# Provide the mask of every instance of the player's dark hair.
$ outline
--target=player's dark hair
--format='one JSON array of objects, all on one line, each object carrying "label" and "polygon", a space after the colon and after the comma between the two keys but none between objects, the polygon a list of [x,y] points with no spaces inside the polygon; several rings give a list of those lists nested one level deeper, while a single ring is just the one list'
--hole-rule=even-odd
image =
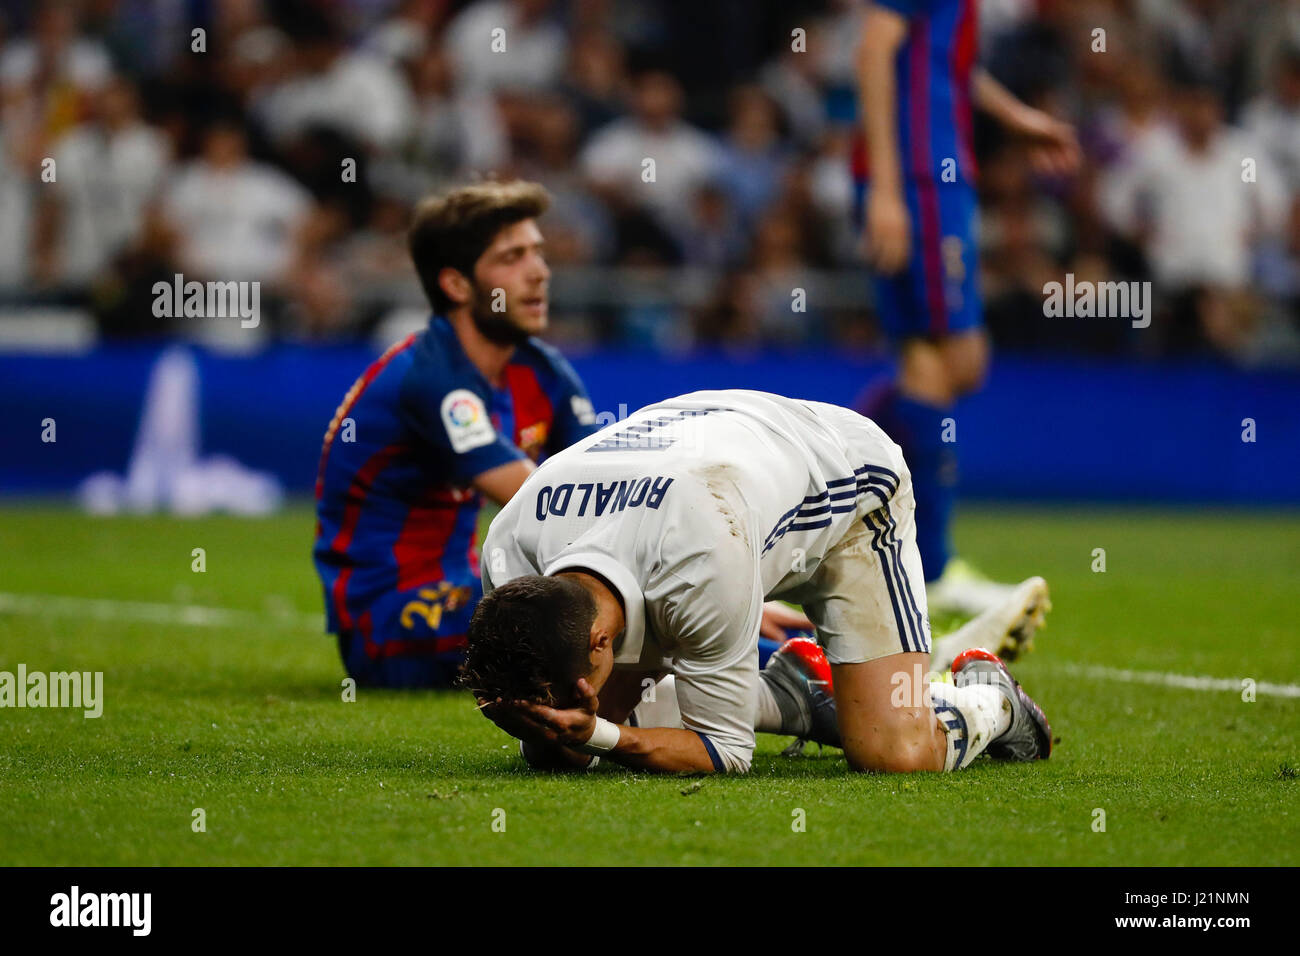
[{"label": "player's dark hair", "polygon": [[567,704],[577,680],[591,673],[590,650],[590,629],[597,612],[595,600],[587,590],[569,578],[532,575],[513,579],[485,595],[476,609],[468,628],[468,647],[459,682],[481,699],[528,700],[554,706]]},{"label": "player's dark hair", "polygon": [[408,238],[408,248],[424,290],[436,312],[444,315],[454,304],[439,287],[438,276],[443,267],[451,267],[472,279],[476,262],[501,230],[516,223],[541,216],[550,207],[550,193],[540,184],[518,180],[504,182],[490,181],[467,185],[443,194],[425,198],[415,206]]}]

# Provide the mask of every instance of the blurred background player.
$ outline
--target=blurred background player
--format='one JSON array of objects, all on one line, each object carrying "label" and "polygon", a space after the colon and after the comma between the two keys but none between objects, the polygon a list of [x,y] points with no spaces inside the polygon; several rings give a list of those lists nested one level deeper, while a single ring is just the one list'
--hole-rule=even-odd
[{"label": "blurred background player", "polygon": [[1064,176],[1078,168],[1080,152],[1072,126],[1020,101],[977,66],[977,0],[875,0],[867,3],[857,63],[863,138],[854,154],[855,199],[864,216],[866,253],[875,270],[874,287],[881,323],[899,346],[897,377],[866,392],[857,409],[880,425],[903,447],[915,484],[917,532],[932,610],[974,616],[1005,598],[1012,586],[985,581],[952,555],[949,532],[956,478],[956,440],[949,418],[956,400],[981,386],[989,361],[989,342],[983,327],[978,282],[973,104],[988,112],[1009,130],[1027,140],[1036,170]]},{"label": "blurred background player", "polygon": [[331,422],[324,441],[316,487],[318,521],[314,558],[324,587],[329,631],[336,633],[347,672],[361,684],[395,687],[448,687],[462,661],[467,623],[481,595],[475,537],[483,498],[506,503],[542,457],[594,431],[595,413],[579,379],[559,353],[532,337],[547,326],[549,273],[536,220],[548,208],[549,196],[540,185],[517,181],[471,185],[422,202],[416,209],[409,237],[410,253],[434,312],[427,329],[392,346],[350,389]]}]

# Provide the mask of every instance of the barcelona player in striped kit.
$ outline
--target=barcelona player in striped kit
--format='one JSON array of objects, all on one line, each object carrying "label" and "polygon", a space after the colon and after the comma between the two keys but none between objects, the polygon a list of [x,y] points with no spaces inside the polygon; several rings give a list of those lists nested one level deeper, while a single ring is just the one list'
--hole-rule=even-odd
[{"label": "barcelona player in striped kit", "polygon": [[316,486],[318,521],[313,557],[323,585],[329,631],[336,635],[346,671],[361,685],[396,687],[449,687],[462,661],[468,622],[481,596],[475,532],[483,499],[506,503],[542,458],[595,431],[593,408],[575,372],[555,350],[532,337],[546,328],[549,273],[536,220],[546,209],[550,197],[536,184],[485,182],[426,200],[417,207],[410,235],[410,252],[435,313],[425,329],[394,345],[353,384],[337,411],[324,439]]},{"label": "barcelona player in striped kit", "polygon": [[950,554],[949,527],[956,475],[956,445],[944,427],[955,400],[979,387],[987,371],[989,348],[982,321],[978,284],[976,165],[973,146],[973,108],[978,106],[1023,140],[1036,171],[1066,176],[1078,167],[1080,155],[1073,127],[1020,101],[976,65],[978,0],[868,0],[857,62],[862,136],[853,157],[858,211],[863,218],[865,247],[874,271],[875,300],[881,323],[900,349],[897,377],[866,392],[857,409],[880,425],[903,447],[914,481],[917,533],[932,609],[974,615],[1005,599],[1009,587],[981,580]]}]

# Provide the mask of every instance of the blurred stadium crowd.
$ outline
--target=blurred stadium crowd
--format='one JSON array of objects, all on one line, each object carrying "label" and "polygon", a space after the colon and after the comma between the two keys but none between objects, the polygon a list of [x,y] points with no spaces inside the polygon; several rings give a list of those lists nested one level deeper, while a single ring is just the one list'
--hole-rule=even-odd
[{"label": "blurred stadium crowd", "polygon": [[[879,344],[851,211],[857,0],[100,0],[0,3],[0,307],[14,315],[49,307],[87,310],[106,339],[187,332],[153,313],[153,284],[181,271],[187,279],[261,280],[264,318],[255,335],[297,341],[368,340],[393,321],[423,318],[422,300],[406,255],[404,230],[411,202],[430,191],[487,173],[541,180],[557,200],[546,220],[556,335],[562,341],[637,344],[669,351],[702,345]],[[1300,362],[1300,0],[981,0],[982,63],[1020,97],[1077,123],[1088,161],[1071,182],[1036,179],[1018,144],[980,127],[981,237],[987,319],[1000,346],[1148,356],[1212,353],[1246,365]],[[1121,320],[1044,318],[1043,286],[1072,272],[1078,280],[1151,280],[1157,321],[1142,331]],[[641,182],[642,158],[655,157],[657,183]],[[493,29],[505,28],[506,53],[491,52]],[[807,289],[807,311],[791,309],[794,288]],[[54,182],[41,174],[52,157]]]}]

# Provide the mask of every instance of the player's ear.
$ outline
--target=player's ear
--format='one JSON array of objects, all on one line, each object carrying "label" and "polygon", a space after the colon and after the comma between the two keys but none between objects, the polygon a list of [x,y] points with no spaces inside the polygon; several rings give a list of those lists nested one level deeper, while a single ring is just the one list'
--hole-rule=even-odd
[{"label": "player's ear", "polygon": [[603,651],[612,645],[613,637],[607,628],[598,628],[593,624],[591,631],[589,646],[592,652]]},{"label": "player's ear", "polygon": [[438,272],[438,284],[442,291],[450,300],[458,305],[463,305],[469,302],[471,295],[471,288],[470,283],[466,276],[458,270],[447,265]]}]

